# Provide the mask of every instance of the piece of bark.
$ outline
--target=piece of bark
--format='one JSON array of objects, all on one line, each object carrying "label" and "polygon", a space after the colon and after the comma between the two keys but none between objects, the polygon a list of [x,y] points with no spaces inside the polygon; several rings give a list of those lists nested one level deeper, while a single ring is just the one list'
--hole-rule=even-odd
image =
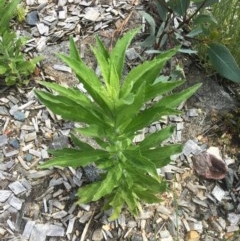
[{"label": "piece of bark", "polygon": [[216,155],[208,151],[206,151],[192,157],[193,165],[193,167],[196,173],[201,176],[207,179],[211,179],[218,180],[222,179],[226,176],[227,172],[227,167],[223,160],[221,159],[220,155]]}]

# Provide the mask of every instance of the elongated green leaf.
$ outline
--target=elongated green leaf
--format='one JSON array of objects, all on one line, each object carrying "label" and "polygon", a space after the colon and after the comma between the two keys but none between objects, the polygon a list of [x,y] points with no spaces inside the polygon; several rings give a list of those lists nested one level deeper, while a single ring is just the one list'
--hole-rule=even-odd
[{"label": "elongated green leaf", "polygon": [[135,94],[133,103],[129,104],[123,104],[119,107],[116,110],[117,114],[116,121],[116,125],[120,127],[124,128],[125,125],[131,121],[140,110],[143,105],[144,105],[145,101],[145,88],[146,84],[147,83],[143,82],[139,89],[137,93]]},{"label": "elongated green leaf", "polygon": [[183,84],[186,81],[175,81],[171,82],[160,82],[155,84],[149,85],[147,87],[145,101],[148,101],[152,99],[157,96],[160,96],[167,93],[177,87]]},{"label": "elongated green leaf", "polygon": [[35,93],[39,100],[55,113],[61,116],[65,119],[78,122],[84,122],[88,124],[92,124],[98,122],[99,126],[100,124],[104,126],[105,126],[105,122],[103,121],[101,117],[97,116],[96,112],[86,109],[80,105],[63,96],[58,95],[56,96],[44,91],[40,91],[36,90]]},{"label": "elongated green leaf", "polygon": [[70,58],[74,59],[80,62],[82,61],[80,56],[79,53],[79,52],[74,41],[73,37],[70,37],[70,55],[69,53]]},{"label": "elongated green leaf", "polygon": [[81,134],[87,137],[91,137],[95,138],[99,137],[100,138],[104,138],[106,135],[106,130],[102,128],[99,124],[100,123],[96,124],[97,123],[93,124],[87,127],[81,128],[76,128],[75,130]]},{"label": "elongated green leaf", "polygon": [[194,94],[201,86],[201,84],[197,84],[187,89],[175,94],[169,96],[163,97],[157,105],[158,106],[165,106],[172,107],[172,108],[176,107],[184,101],[186,100]]},{"label": "elongated green leaf", "polygon": [[[157,168],[164,166],[170,162],[170,156],[174,154],[181,153],[182,151],[182,145],[180,144],[172,144],[174,145],[170,145],[154,149],[146,150],[144,150],[141,152],[143,156],[144,156],[150,159],[155,164]],[[169,159],[168,163],[162,162],[166,160],[167,159]]]},{"label": "elongated green leaf", "polygon": [[205,8],[211,6],[216,3],[219,3],[219,0],[193,0],[193,1],[196,5],[196,7],[198,7],[202,6],[202,8]]},{"label": "elongated green leaf", "polygon": [[156,42],[156,24],[154,19],[151,15],[144,11],[141,11],[139,12],[146,21],[148,23],[150,32],[148,33],[149,35],[144,41],[140,43],[141,47],[145,48],[146,47],[148,48],[153,46]]},{"label": "elongated green leaf", "polygon": [[113,199],[109,202],[109,204],[112,208],[113,206],[113,211],[109,219],[109,221],[112,221],[116,219],[120,214],[123,206],[125,202],[125,200],[123,198],[121,191],[116,191],[116,192]]},{"label": "elongated green leaf", "polygon": [[240,69],[231,53],[230,52],[227,47],[221,44],[217,43],[213,43],[208,45],[208,53],[209,59],[214,68],[216,69],[219,74],[228,79],[235,82],[239,83],[240,81]]},{"label": "elongated green leaf", "polygon": [[155,36],[156,26],[155,20],[154,19],[151,15],[144,11],[139,11],[139,12],[142,16],[143,17],[144,17],[150,26],[150,35],[151,35]]},{"label": "elongated green leaf", "polygon": [[44,81],[40,81],[39,83],[44,86],[49,88],[57,92],[62,95],[71,99],[77,102],[78,103],[80,103],[86,107],[89,108],[95,109],[95,107],[93,103],[91,101],[85,94],[81,92],[77,89],[71,88],[67,88],[55,83],[46,82]]},{"label": "elongated green leaf", "polygon": [[88,144],[80,140],[80,138],[76,135],[78,134],[71,133],[70,136],[71,136],[71,140],[75,146],[81,149],[81,150],[88,151],[94,150],[94,148]]},{"label": "elongated green leaf", "polygon": [[134,196],[134,194],[127,186],[126,184],[126,186],[122,188],[122,193],[121,191],[124,200],[125,200],[126,203],[130,212],[132,213],[130,214],[137,215],[141,207],[139,202],[137,200],[136,196]]},{"label": "elongated green leaf", "polygon": [[210,14],[202,14],[198,15],[194,20],[194,23],[195,25],[200,24],[206,24],[206,23],[208,24],[213,23],[217,24],[217,20]]},{"label": "elongated green leaf", "polygon": [[2,0],[3,5],[1,6],[4,8],[1,8],[0,13],[1,13],[0,22],[0,35],[2,35],[5,30],[9,28],[9,23],[12,18],[13,18],[17,8],[18,3],[19,5],[20,0],[16,0],[6,1]]},{"label": "elongated green leaf", "polygon": [[95,161],[96,160],[103,158],[104,156],[108,156],[108,155],[105,151],[101,150],[92,150],[91,152],[87,151],[83,151],[74,149],[70,149],[64,148],[57,151],[52,152],[56,155],[56,157],[50,160],[39,166],[39,168],[47,168],[56,166],[69,167],[67,166],[76,167],[85,166]]},{"label": "elongated green leaf", "polygon": [[127,175],[128,175],[126,180],[133,180],[129,182],[131,183],[132,181],[133,185],[133,186],[129,187],[132,189],[130,190],[134,190],[134,187],[137,185],[152,191],[154,193],[159,193],[161,192],[160,179],[158,181],[150,176],[148,175],[143,174],[142,170],[134,169],[133,167],[135,166],[129,167],[131,168],[127,169]]},{"label": "elongated green leaf", "polygon": [[91,47],[92,52],[94,53],[95,57],[100,68],[101,74],[103,78],[105,84],[108,90],[110,89],[110,72],[109,59],[107,59],[102,51],[101,51],[97,48]]},{"label": "elongated green leaf", "polygon": [[137,195],[140,200],[145,202],[148,203],[159,203],[160,201],[160,199],[154,195],[153,194],[152,192],[146,189],[140,188],[135,187],[134,189],[134,193]]},{"label": "elongated green leaf", "polygon": [[102,41],[100,40],[98,36],[96,38],[96,42],[98,50],[98,51],[102,53],[102,54],[105,58],[106,59],[110,59],[110,56],[108,51],[105,46],[104,46]]},{"label": "elongated green leaf", "polygon": [[106,90],[101,83],[94,71],[86,66],[85,64],[81,62],[71,58],[63,55],[59,55],[59,56],[76,74],[79,79],[84,85],[85,88],[91,96],[101,108],[105,111],[109,113],[110,112],[111,114],[111,102],[108,97],[109,97],[107,92]]},{"label": "elongated green leaf", "polygon": [[190,3],[190,0],[180,0],[182,1],[176,0],[171,0],[173,1],[169,1],[168,4],[174,12],[175,12],[180,16],[185,16]]},{"label": "elongated green leaf", "polygon": [[132,40],[139,30],[139,28],[137,29],[135,29],[128,32],[119,40],[117,42],[115,46],[110,54],[110,58],[111,60],[114,64],[116,68],[116,69],[120,80],[122,76],[123,65],[124,67],[125,53],[127,48]]},{"label": "elongated green leaf", "polygon": [[193,28],[186,36],[192,38],[197,36],[201,34],[202,32],[203,34],[203,31],[201,26],[197,26]]},{"label": "elongated green leaf", "polygon": [[115,64],[111,59],[109,63],[110,67],[110,85],[111,87],[109,92],[111,97],[114,101],[118,99],[119,95],[120,87],[120,81],[119,76],[117,70],[117,66],[115,66]]},{"label": "elongated green leaf", "polygon": [[161,71],[165,64],[178,50],[178,48],[175,48],[160,54],[158,58],[152,59],[154,60],[144,62],[143,64],[139,65],[131,70],[125,79],[121,89],[120,96],[123,97],[127,95],[131,92],[136,92],[144,80],[145,82],[146,80],[146,85],[149,85],[153,83]]},{"label": "elongated green leaf", "polygon": [[167,108],[162,106],[160,107],[153,107],[145,110],[138,114],[125,130],[126,133],[131,132],[129,133],[133,133],[139,130],[140,130],[146,126],[147,126],[156,121],[160,120],[161,117],[166,115],[179,114],[182,112],[169,108]]},{"label": "elongated green leaf", "polygon": [[108,171],[106,178],[102,181],[100,186],[99,187],[97,191],[94,195],[92,199],[92,201],[96,201],[100,199],[102,197],[108,194],[117,186],[120,179],[122,175],[122,168],[119,166],[121,165],[116,165]]},{"label": "elongated green leaf", "polygon": [[162,21],[164,22],[168,19],[167,18],[168,11],[166,2],[164,5],[162,2],[163,1],[157,1],[153,3],[156,5],[156,9]]},{"label": "elongated green leaf", "polygon": [[97,191],[101,185],[101,182],[94,182],[96,183],[89,184],[83,187],[79,188],[77,194],[79,198],[78,204],[83,204],[91,202],[94,195]]},{"label": "elongated green leaf", "polygon": [[136,166],[137,169],[140,169],[144,172],[142,173],[147,173],[153,177],[154,179],[159,180],[158,174],[157,173],[155,164],[150,160],[152,159],[148,159],[141,155],[140,151],[138,150],[132,151],[128,150],[124,152],[124,153],[128,160],[129,163],[130,161],[132,166]]},{"label": "elongated green leaf", "polygon": [[152,134],[147,135],[143,141],[138,144],[141,151],[158,146],[165,140],[169,138],[173,133],[175,128],[174,126],[169,126],[156,132]]}]

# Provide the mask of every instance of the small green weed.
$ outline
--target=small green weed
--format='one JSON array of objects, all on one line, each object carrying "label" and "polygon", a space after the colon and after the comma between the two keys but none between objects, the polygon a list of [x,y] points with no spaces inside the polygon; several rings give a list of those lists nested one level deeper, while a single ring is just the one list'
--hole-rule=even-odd
[{"label": "small green weed", "polygon": [[0,79],[3,79],[5,84],[10,86],[16,84],[26,84],[29,82],[28,78],[30,74],[35,70],[36,64],[41,60],[40,56],[28,61],[25,56],[22,52],[22,49],[26,42],[26,39],[22,37],[17,37],[16,33],[12,30],[10,28],[9,24],[11,19],[15,16],[17,7],[20,1],[19,0],[7,1],[9,0],[4,0],[0,2],[0,17],[1,15],[0,22]]},{"label": "small green weed", "polygon": [[[101,180],[80,188],[77,194],[79,198],[78,203],[87,203],[105,197],[105,204],[104,209],[113,209],[110,219],[116,219],[125,205],[133,215],[137,215],[141,207],[140,201],[151,203],[159,202],[159,194],[166,190],[166,182],[158,176],[156,169],[168,165],[171,155],[181,152],[182,144],[166,145],[160,144],[174,133],[174,126],[169,126],[146,136],[142,142],[136,144],[133,140],[137,133],[145,127],[158,120],[163,116],[181,113],[176,108],[180,103],[190,97],[201,85],[196,85],[176,94],[169,94],[170,91],[184,83],[184,80],[174,81],[162,81],[158,76],[166,63],[178,50],[177,47],[161,54],[151,61],[147,61],[131,70],[127,76],[122,75],[125,58],[125,51],[138,30],[132,30],[125,34],[115,45],[110,53],[97,37],[97,47],[91,47],[101,71],[101,78],[82,61],[73,40],[70,40],[70,56],[58,55],[74,71],[79,80],[84,86],[88,93],[89,97],[75,88],[67,88],[50,82],[39,82],[44,86],[54,91],[55,94],[43,91],[37,90],[36,95],[40,101],[56,114],[61,115],[63,119],[84,123],[84,127],[75,129],[70,137],[76,148],[66,148],[58,150],[48,150],[55,157],[40,166],[40,168],[47,168],[57,166],[69,166],[74,167],[85,166],[94,162],[98,168],[102,170]],[[77,133],[93,139],[100,146],[96,149],[79,139]],[[162,96],[161,100],[149,105],[145,104],[157,96]]]}]

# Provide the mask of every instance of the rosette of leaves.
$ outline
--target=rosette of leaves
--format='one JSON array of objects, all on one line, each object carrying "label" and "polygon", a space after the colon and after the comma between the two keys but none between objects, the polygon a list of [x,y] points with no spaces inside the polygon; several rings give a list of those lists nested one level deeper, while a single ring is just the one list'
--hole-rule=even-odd
[{"label": "rosette of leaves", "polygon": [[[79,80],[88,92],[88,96],[75,88],[67,88],[54,83],[39,82],[44,86],[53,91],[52,93],[36,89],[36,95],[40,101],[56,114],[60,115],[64,119],[84,123],[84,127],[75,129],[70,138],[76,147],[48,151],[55,157],[39,166],[42,168],[48,168],[56,166],[65,167],[69,166],[74,167],[85,166],[93,162],[102,172],[100,180],[82,187],[77,192],[79,199],[78,203],[86,203],[105,198],[105,204],[104,209],[112,209],[111,220],[117,218],[123,207],[127,206],[130,212],[135,216],[141,209],[140,201],[151,203],[159,202],[159,194],[166,190],[166,184],[156,171],[170,162],[170,156],[181,152],[182,145],[178,144],[165,145],[161,143],[174,133],[174,126],[169,126],[160,130],[155,133],[147,135],[141,143],[134,143],[134,136],[145,127],[167,115],[172,115],[181,113],[176,108],[180,103],[188,98],[201,86],[199,84],[175,94],[167,94],[185,81],[173,81],[167,82],[161,81],[157,78],[165,64],[178,50],[177,48],[169,50],[150,61],[146,61],[130,71],[126,77],[122,75],[125,58],[125,51],[138,30],[132,30],[125,34],[116,44],[110,53],[98,37],[96,41],[96,47],[91,47],[101,71],[100,77],[82,61],[73,40],[70,40],[70,56],[59,55],[62,60],[74,71]],[[98,144],[98,148],[94,148],[87,143],[82,141],[74,132],[93,139]],[[145,104],[157,96],[162,96],[161,100],[147,105]]]}]

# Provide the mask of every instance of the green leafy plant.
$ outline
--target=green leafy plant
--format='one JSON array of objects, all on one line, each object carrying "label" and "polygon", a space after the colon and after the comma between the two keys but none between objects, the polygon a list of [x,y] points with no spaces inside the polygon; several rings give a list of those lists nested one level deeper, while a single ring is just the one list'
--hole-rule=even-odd
[{"label": "green leafy plant", "polygon": [[1,15],[0,22],[0,36],[2,36],[5,30],[9,31],[10,21],[15,15],[17,7],[20,1],[21,0],[11,0],[13,1],[7,0],[1,0],[0,3],[0,17]]},{"label": "green leafy plant", "polygon": [[31,60],[27,60],[22,52],[22,47],[26,44],[26,39],[22,37],[16,37],[16,34],[13,32],[7,31],[6,30],[0,38],[0,78],[4,79],[6,84],[10,86],[16,84],[16,83],[21,84],[27,84],[29,81],[28,76],[33,72],[35,68],[37,63],[41,60],[41,57],[37,57]]},{"label": "green leafy plant", "polygon": [[[113,209],[111,220],[117,218],[125,204],[132,214],[136,215],[141,208],[140,201],[151,203],[159,201],[159,193],[166,190],[166,183],[158,175],[156,169],[164,166],[170,162],[170,156],[181,152],[182,144],[163,145],[162,142],[171,136],[174,131],[174,126],[169,126],[152,134],[147,135],[141,143],[134,143],[134,137],[145,127],[158,120],[163,116],[181,113],[176,108],[180,103],[188,98],[198,89],[200,85],[196,85],[173,95],[169,92],[185,81],[162,81],[163,77],[157,78],[167,61],[177,52],[178,48],[172,49],[161,54],[153,60],[145,62],[130,71],[127,76],[122,76],[125,58],[125,51],[138,30],[132,30],[125,34],[116,44],[110,53],[98,37],[96,41],[96,47],[91,47],[101,70],[101,78],[82,61],[73,40],[70,40],[70,56],[58,55],[74,72],[87,91],[87,96],[76,88],[67,88],[54,83],[40,82],[43,86],[54,91],[54,93],[36,90],[36,95],[40,101],[56,114],[60,115],[64,119],[82,123],[83,127],[75,129],[70,137],[76,148],[68,148],[48,151],[55,157],[42,164],[39,168],[47,168],[57,166],[65,167],[69,166],[74,167],[85,166],[93,162],[102,172],[100,180],[80,188],[77,194],[79,198],[78,203],[87,203],[105,197],[105,209]],[[97,144],[97,149],[82,140],[77,136],[80,134],[93,139]],[[157,96],[163,96],[158,102],[150,103],[148,102]]]},{"label": "green leafy plant", "polygon": [[[159,50],[171,48],[177,45],[181,44],[181,52],[191,54],[198,54],[202,58],[204,54],[208,56],[203,59],[210,62],[217,72],[224,77],[235,82],[240,82],[240,69],[231,53],[222,38],[216,38],[217,35],[220,36],[218,30],[221,24],[214,16],[211,10],[215,8],[218,4],[219,0],[180,0],[182,1],[174,0],[155,0],[150,2],[150,6],[149,13],[145,12],[141,12],[142,15],[148,23],[149,27],[149,36],[142,42],[142,46],[148,48],[154,47],[154,50]],[[235,13],[235,8],[230,7],[231,11]],[[156,53],[156,51],[148,51],[151,53]],[[224,12],[223,7],[219,8]],[[233,24],[229,21],[229,25]],[[235,29],[235,25],[231,27]],[[222,15],[220,17],[222,20]]]},{"label": "green leafy plant", "polygon": [[28,11],[27,6],[26,6],[22,3],[21,3],[17,5],[16,14],[17,20],[21,23],[24,21]]},{"label": "green leafy plant", "polygon": [[3,79],[5,84],[10,86],[16,84],[16,83],[21,84],[27,84],[29,81],[28,76],[33,72],[35,68],[37,63],[41,60],[41,57],[37,57],[31,60],[27,60],[25,56],[22,52],[22,49],[26,42],[26,38],[22,37],[18,37],[14,31],[10,29],[9,23],[11,19],[15,16],[17,7],[20,1],[16,0],[11,1],[7,0],[0,2],[0,17],[1,15],[0,22],[0,79]]}]

